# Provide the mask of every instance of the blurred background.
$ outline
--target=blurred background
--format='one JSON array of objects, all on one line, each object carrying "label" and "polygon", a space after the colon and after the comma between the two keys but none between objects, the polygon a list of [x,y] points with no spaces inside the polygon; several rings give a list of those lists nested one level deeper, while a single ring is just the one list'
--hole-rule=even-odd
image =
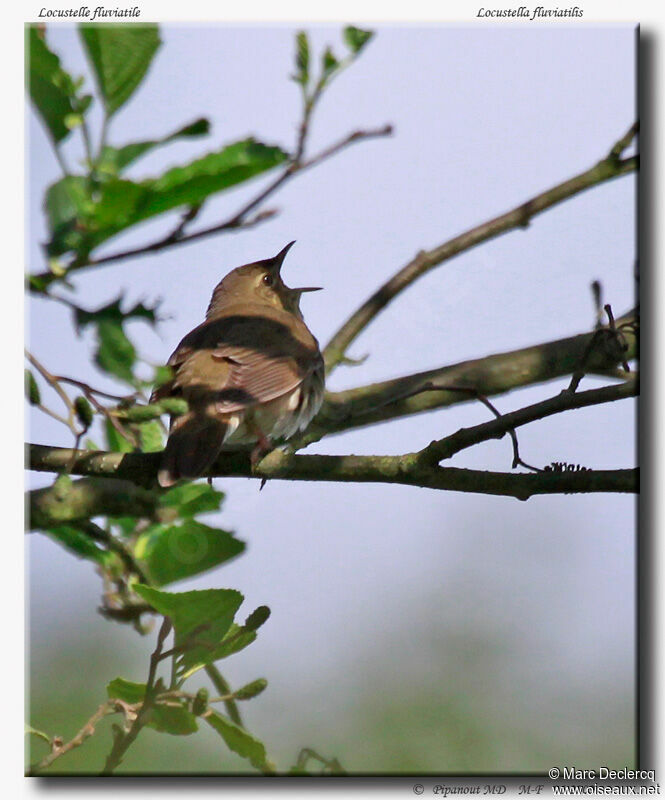
[{"label": "blurred background", "polygon": [[[221,569],[175,585],[173,589],[236,588],[247,597],[240,615],[266,603],[273,613],[253,645],[221,665],[233,687],[265,675],[267,692],[242,707],[247,728],[264,741],[279,769],[287,769],[304,745],[338,758],[348,772],[529,772],[560,764],[619,767],[635,765],[635,497],[611,495],[535,497],[527,501],[389,486],[270,482],[260,494],[257,480],[217,479],[215,486],[228,493],[218,524],[247,542],[247,553]],[[631,26],[521,27],[432,27],[376,27],[377,34],[355,64],[335,81],[316,111],[308,143],[311,156],[353,130],[394,124],[394,137],[361,143],[292,180],[268,205],[281,213],[256,229],[214,237],[76,275],[76,302],[93,309],[125,291],[127,303],[161,298],[164,319],[156,333],[138,321],[129,328],[146,361],[162,364],[183,335],[202,320],[213,287],[233,266],[273,255],[292,239],[298,240],[284,266],[286,283],[326,287],[303,301],[305,319],[322,344],[373,290],[412,257],[574,175],[600,160],[635,119],[636,30]],[[631,175],[595,188],[534,219],[529,228],[504,235],[437,268],[397,299],[353,344],[349,356],[370,355],[360,367],[339,367],[328,387],[337,390],[591,330],[595,320],[589,285],[599,278],[617,317],[634,304],[635,180]],[[142,86],[110,125],[109,144],[161,136],[202,115],[212,119],[212,137],[176,142],[147,156],[129,170],[129,177],[146,177],[249,134],[292,150],[300,117],[300,93],[292,80],[295,26],[168,25],[161,28],[163,44]],[[102,585],[94,570],[39,534],[28,535],[30,725],[70,739],[105,698],[105,684],[117,675],[143,681],[154,641],[97,615]],[[530,463],[573,462],[600,469],[634,466],[635,406],[628,401],[554,416],[520,430],[521,456]],[[488,417],[481,404],[467,404],[326,439],[310,449],[322,453],[403,453]],[[92,339],[75,337],[66,307],[31,298],[27,306],[29,347],[48,368],[114,391],[115,385],[91,366]],[[186,741],[144,730],[119,771],[244,771],[247,767],[205,730]],[[26,248],[33,272],[44,266],[43,192],[61,174],[43,128],[28,108],[28,218]],[[224,220],[270,180],[270,175],[209,200],[192,230]],[[49,26],[48,41],[67,69],[93,83],[74,27]],[[58,761],[59,770],[98,771],[111,745],[107,723],[84,746]],[[455,457],[454,465],[508,471],[511,445],[507,440],[482,444]],[[100,254],[147,243],[173,227],[176,213],[166,221],[148,222],[99,249]],[[71,433],[39,412],[30,421],[30,441],[70,447]],[[498,410],[509,411],[559,392],[567,380],[498,397]],[[339,26],[306,26],[317,54],[329,43],[341,52]],[[31,474],[29,487],[49,485],[53,476]],[[83,157],[73,142],[64,149],[71,164]]]}]

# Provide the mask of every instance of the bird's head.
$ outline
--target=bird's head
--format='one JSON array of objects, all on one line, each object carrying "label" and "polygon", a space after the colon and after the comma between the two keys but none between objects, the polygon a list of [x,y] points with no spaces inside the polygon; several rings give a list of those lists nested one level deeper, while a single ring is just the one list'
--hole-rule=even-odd
[{"label": "bird's head", "polygon": [[286,254],[295,242],[290,242],[275,257],[244,265],[233,270],[225,276],[215,289],[207,313],[207,319],[223,311],[225,306],[244,302],[270,306],[287,311],[302,319],[299,303],[302,294],[306,292],[318,291],[321,287],[311,287],[291,288],[285,285],[280,274]]}]

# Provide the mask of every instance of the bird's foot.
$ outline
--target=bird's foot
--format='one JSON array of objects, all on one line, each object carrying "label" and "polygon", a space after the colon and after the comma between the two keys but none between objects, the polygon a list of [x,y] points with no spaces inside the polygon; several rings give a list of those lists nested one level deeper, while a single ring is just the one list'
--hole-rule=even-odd
[{"label": "bird's foot", "polygon": [[266,454],[272,450],[273,446],[270,438],[266,436],[262,432],[258,431],[258,440],[250,455],[251,472],[254,472],[258,464]]}]

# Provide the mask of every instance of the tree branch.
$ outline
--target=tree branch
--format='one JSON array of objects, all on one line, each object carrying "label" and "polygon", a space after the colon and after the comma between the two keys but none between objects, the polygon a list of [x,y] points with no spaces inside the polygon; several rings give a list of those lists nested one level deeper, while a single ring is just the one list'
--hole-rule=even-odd
[{"label": "tree branch", "polygon": [[382,286],[359,308],[352,315],[333,336],[324,351],[327,373],[331,372],[344,358],[349,345],[395,297],[428,271],[459,254],[501,234],[520,227],[525,228],[533,217],[555,205],[587,189],[619,176],[635,171],[640,163],[637,156],[621,160],[620,155],[632,140],[637,130],[637,123],[612,148],[607,156],[591,168],[562,183],[555,186],[510,211],[471,229],[431,250],[420,252]]},{"label": "tree branch", "polygon": [[504,414],[485,423],[461,429],[454,434],[432,443],[421,452],[425,460],[435,464],[454,455],[462,450],[491,439],[498,438],[518,427],[567,410],[578,409],[637,396],[639,392],[639,384],[637,380],[630,380],[623,383],[577,393],[564,390],[559,395],[531,405],[510,413]]},{"label": "tree branch", "polygon": [[[440,467],[427,464],[421,452],[395,456],[355,456],[299,455],[273,450],[252,470],[249,452],[222,453],[211,473],[210,477],[249,477],[264,479],[398,484],[448,490],[515,497],[525,499],[536,494],[552,494],[586,492],[637,492],[637,470],[629,469],[559,473],[515,474]],[[82,451],[31,444],[29,448],[29,465],[32,470],[52,472],[61,469],[63,463],[71,463],[72,474],[127,478],[146,484],[155,483],[160,454],[133,453],[129,454]]]},{"label": "tree branch", "polygon": [[164,617],[161,627],[158,633],[157,642],[155,649],[151,656],[149,671],[143,702],[129,730],[124,734],[120,733],[116,736],[113,747],[106,761],[102,774],[107,775],[112,773],[122,761],[123,756],[137,737],[140,731],[148,721],[150,710],[154,704],[156,693],[155,688],[156,672],[160,659],[164,642],[173,627],[168,617]]},{"label": "tree branch", "polygon": [[603,372],[614,367],[624,359],[630,360],[636,357],[638,341],[636,312],[631,311],[615,323],[621,327],[627,350],[619,352],[614,345],[595,331],[540,344],[518,350],[492,355],[339,392],[327,392],[323,406],[302,437],[294,441],[294,447],[298,449],[329,435],[451,405],[470,400],[457,392],[431,390],[433,386],[448,384],[466,386],[487,397],[498,395],[519,388],[574,374],[584,359],[586,373]]},{"label": "tree branch", "polygon": [[38,764],[30,768],[29,774],[35,774],[42,770],[47,768],[57,759],[68,752],[80,746],[84,741],[95,733],[96,726],[105,716],[120,712],[125,712],[125,705],[116,700],[109,700],[99,706],[97,710],[76,735],[69,742],[63,743],[59,738],[54,738],[51,743],[51,753],[40,761]]},{"label": "tree branch", "polygon": [[155,511],[157,496],[151,492],[129,481],[113,480],[106,478],[89,478],[75,481],[65,490],[60,486],[53,486],[29,491],[26,496],[29,526],[33,529],[43,529],[57,525],[92,519],[96,516],[128,516],[151,517]]},{"label": "tree branch", "polygon": [[[83,261],[75,259],[66,267],[64,274],[68,275],[82,269],[110,264],[127,258],[145,255],[220,233],[230,232],[252,226],[274,215],[274,211],[262,213],[249,220],[248,215],[295,175],[318,164],[354,143],[372,138],[382,137],[391,135],[393,130],[391,125],[386,125],[381,128],[355,131],[307,161],[292,160],[278,176],[256,196],[227,219],[214,225],[186,235],[174,235],[181,225],[172,232],[150,244],[114,253],[95,259],[89,258]],[[46,272],[30,276],[29,288],[37,288],[41,292],[60,277],[51,272]]]}]

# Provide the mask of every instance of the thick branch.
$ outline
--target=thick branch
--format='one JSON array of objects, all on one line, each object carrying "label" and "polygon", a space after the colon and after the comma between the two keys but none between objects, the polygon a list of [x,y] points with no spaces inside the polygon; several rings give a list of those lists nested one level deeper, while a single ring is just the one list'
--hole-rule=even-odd
[{"label": "thick branch", "polygon": [[587,189],[619,176],[635,171],[639,162],[638,156],[620,160],[620,155],[635,135],[637,129],[634,125],[628,133],[614,145],[607,157],[588,170],[538,195],[512,210],[467,231],[431,250],[420,252],[372,295],[342,326],[334,335],[326,347],[324,353],[328,374],[344,359],[348,346],[396,296],[428,271],[457,255],[501,234],[517,228],[526,228],[533,217],[555,205]]},{"label": "thick branch", "polygon": [[149,517],[154,513],[156,498],[153,493],[128,481],[103,478],[88,478],[74,481],[64,491],[62,486],[53,486],[30,491],[26,497],[27,501],[29,526],[34,529],[44,529],[56,525],[84,520],[97,516],[132,516]]},{"label": "thick branch", "polygon": [[[628,350],[618,353],[616,347],[605,347],[606,343],[593,332],[544,343],[518,350],[493,355],[340,392],[327,392],[323,407],[296,446],[301,447],[319,440],[324,436],[374,424],[462,402],[468,402],[470,398],[458,392],[427,390],[428,386],[449,384],[469,387],[488,397],[574,373],[586,357],[586,372],[601,372],[613,368],[623,359],[630,360],[636,357],[637,349],[636,315],[631,311],[615,323],[621,327]],[[589,344],[595,336],[597,342],[590,351]]]},{"label": "thick branch", "polygon": [[[276,450],[267,455],[252,471],[249,452],[223,453],[211,473],[211,477],[252,477],[264,479],[401,484],[447,490],[509,496],[525,499],[535,494],[555,494],[575,492],[637,492],[637,470],[626,470],[525,474],[514,474],[439,467],[428,463],[422,452],[396,456],[352,456],[296,455]],[[155,483],[160,454],[90,452],[32,444],[29,448],[29,467],[38,471],[57,471],[68,463],[72,474],[127,478],[145,484]]]}]

